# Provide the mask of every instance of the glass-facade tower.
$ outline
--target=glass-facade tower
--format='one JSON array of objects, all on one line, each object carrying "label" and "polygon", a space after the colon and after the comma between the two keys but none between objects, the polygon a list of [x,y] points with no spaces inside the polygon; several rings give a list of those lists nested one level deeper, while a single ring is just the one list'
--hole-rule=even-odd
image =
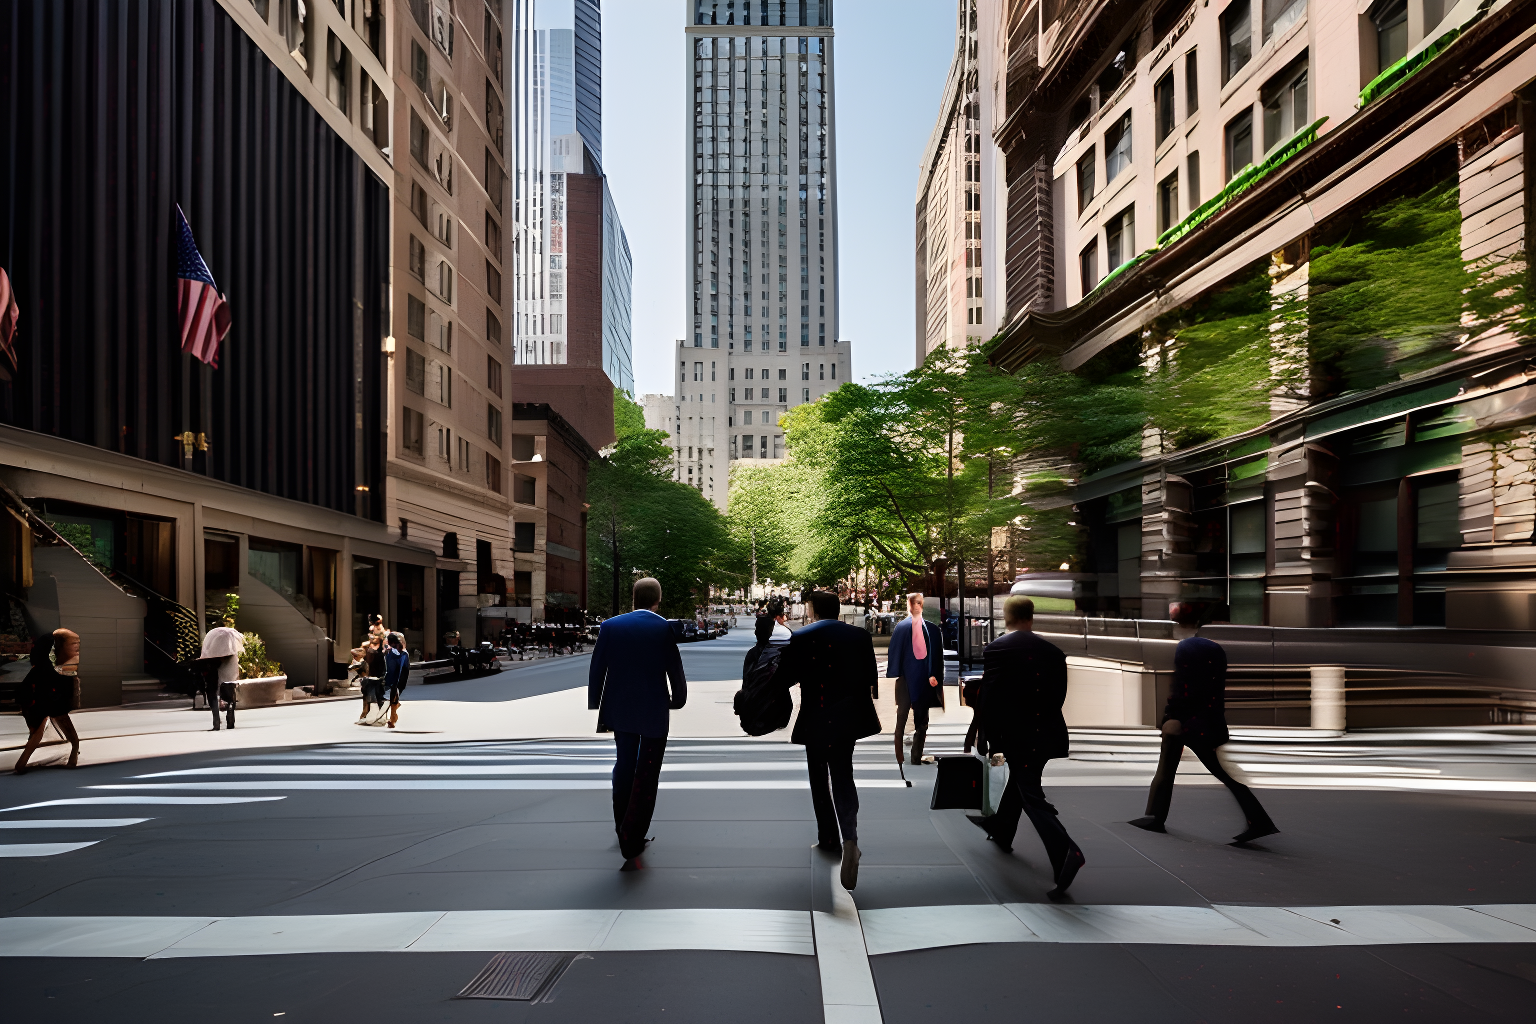
[{"label": "glass-facade tower", "polygon": [[[723,501],[725,474],[706,464],[720,448],[732,459],[782,457],[781,413],[802,402],[814,400],[847,378],[847,345],[838,343],[838,279],[833,90],[833,22],[831,0],[689,0],[686,35],[691,65],[689,216],[688,331],[680,344],[675,443],[690,434],[702,444],[676,446],[699,454],[691,478],[680,463],[678,475]],[[692,412],[696,431],[686,430]]]}]

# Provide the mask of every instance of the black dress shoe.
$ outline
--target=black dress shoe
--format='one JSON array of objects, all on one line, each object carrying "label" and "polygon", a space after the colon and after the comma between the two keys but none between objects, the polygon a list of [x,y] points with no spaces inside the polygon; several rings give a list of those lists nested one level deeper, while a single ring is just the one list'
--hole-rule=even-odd
[{"label": "black dress shoe", "polygon": [[1002,852],[1011,853],[1013,848],[1010,843],[1006,842],[992,831],[989,818],[979,815],[969,815],[965,817],[983,831],[987,839],[997,845]]},{"label": "black dress shoe", "polygon": [[1162,821],[1152,816],[1145,816],[1132,820],[1126,823],[1149,832],[1160,833],[1167,833]]},{"label": "black dress shoe", "polygon": [[840,840],[833,840],[821,839],[812,847],[825,852],[841,854],[842,845]]},{"label": "black dress shoe", "polygon": [[1278,834],[1280,830],[1271,822],[1267,822],[1260,824],[1252,824],[1242,833],[1234,838],[1231,845],[1241,845],[1263,837]]},{"label": "black dress shoe", "polygon": [[619,870],[622,872],[632,872],[641,870],[641,866],[638,855],[634,857],[626,858]]},{"label": "black dress shoe", "polygon": [[1077,873],[1085,865],[1085,857],[1079,848],[1074,847],[1067,856],[1061,868],[1056,875],[1056,887],[1047,894],[1053,898],[1063,896],[1072,883]]}]

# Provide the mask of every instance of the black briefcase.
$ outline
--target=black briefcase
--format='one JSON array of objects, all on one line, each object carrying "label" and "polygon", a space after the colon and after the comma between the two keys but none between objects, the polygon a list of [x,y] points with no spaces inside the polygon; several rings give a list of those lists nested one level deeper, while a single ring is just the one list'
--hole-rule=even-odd
[{"label": "black briefcase", "polygon": [[936,762],[937,774],[930,807],[934,809],[968,809],[981,810],[982,804],[983,762],[971,755],[939,757]]}]

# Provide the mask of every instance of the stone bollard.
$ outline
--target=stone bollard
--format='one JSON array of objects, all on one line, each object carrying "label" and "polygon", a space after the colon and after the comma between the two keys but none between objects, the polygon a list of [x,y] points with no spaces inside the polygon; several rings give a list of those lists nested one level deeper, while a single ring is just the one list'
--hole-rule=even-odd
[{"label": "stone bollard", "polygon": [[1346,688],[1345,669],[1341,666],[1313,666],[1310,670],[1310,703],[1311,709],[1310,728],[1343,732],[1346,727]]}]

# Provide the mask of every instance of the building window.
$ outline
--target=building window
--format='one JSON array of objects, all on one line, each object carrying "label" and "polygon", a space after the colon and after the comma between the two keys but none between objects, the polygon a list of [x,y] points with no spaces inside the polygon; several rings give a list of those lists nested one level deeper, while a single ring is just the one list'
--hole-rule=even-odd
[{"label": "building window", "polygon": [[1308,124],[1308,56],[1304,54],[1271,80],[1260,90],[1260,100],[1263,112],[1264,151],[1268,152],[1289,138]]},{"label": "building window", "polygon": [[487,308],[486,329],[486,334],[487,340],[498,346],[502,344],[502,326],[499,320],[491,310]]},{"label": "building window", "polygon": [[1097,239],[1093,239],[1080,253],[1079,260],[1080,277],[1082,293],[1085,298],[1098,284],[1098,248]]},{"label": "building window", "polygon": [[351,60],[350,54],[337,36],[331,32],[327,32],[327,97],[345,115],[350,116],[350,94]]},{"label": "building window", "polygon": [[452,322],[444,319],[441,315],[434,311],[429,311],[427,339],[428,343],[446,353],[452,353]]},{"label": "building window", "polygon": [[752,425],[753,421],[753,412],[749,410],[744,411],[742,421],[744,425]]},{"label": "building window", "polygon": [[424,418],[422,413],[407,406],[403,408],[402,421],[402,449],[417,456],[423,456]]},{"label": "building window", "polygon": [[736,388],[728,388],[728,398],[729,402],[734,403],[736,400]]},{"label": "building window", "polygon": [[513,530],[513,548],[514,552],[532,553],[535,549],[535,522],[515,522]]},{"label": "building window", "polygon": [[384,5],[381,0],[363,0],[354,6],[355,13],[362,23],[361,32],[371,51],[382,61],[385,56],[385,24]]},{"label": "building window", "polygon": [[483,52],[487,64],[499,77],[502,71],[503,45],[501,30],[492,12],[491,7],[487,5],[484,12],[483,31]]},{"label": "building window", "polygon": [[1250,61],[1252,56],[1251,0],[1237,0],[1223,11],[1220,18],[1223,54],[1223,67],[1222,84],[1226,83]]},{"label": "building window", "polygon": [[510,451],[512,460],[516,462],[533,462],[536,452],[536,440],[535,435],[521,434],[512,434],[510,440]]},{"label": "building window", "polygon": [[364,128],[380,150],[388,153],[390,145],[390,130],[389,99],[380,86],[365,74],[360,77],[360,91],[363,102],[362,118]]},{"label": "building window", "polygon": [[1130,168],[1132,157],[1131,113],[1128,111],[1107,129],[1104,137],[1106,170],[1106,183],[1112,181],[1121,173]]},{"label": "building window", "polygon": [[1135,256],[1134,227],[1134,205],[1125,209],[1106,224],[1106,269],[1112,271]]},{"label": "building window", "polygon": [[810,380],[810,363],[802,363],[802,380]]},{"label": "building window", "polygon": [[408,334],[421,340],[425,340],[426,309],[423,301],[412,294],[408,299]]},{"label": "building window", "polygon": [[754,396],[755,388],[746,388],[744,391],[744,401],[750,401],[754,400]]},{"label": "building window", "polygon": [[1095,147],[1090,147],[1086,153],[1079,159],[1076,166],[1077,172],[1077,186],[1079,203],[1078,211],[1079,215],[1090,205],[1094,197],[1096,189],[1095,176]]},{"label": "building window", "polygon": [[425,124],[413,108],[410,115],[410,149],[412,157],[421,166],[430,170],[428,151],[428,131]]},{"label": "building window", "polygon": [[810,399],[810,390],[807,388],[802,388],[802,397],[801,401],[809,403]]},{"label": "building window", "polygon": [[1185,189],[1188,208],[1193,212],[1200,204],[1200,161],[1198,152],[1191,152],[1187,159],[1187,169]]},{"label": "building window", "polygon": [[487,295],[495,302],[502,303],[502,276],[488,257],[486,263]]},{"label": "building window", "polygon": [[500,408],[493,403],[487,403],[487,436],[498,448],[502,443],[502,413]]},{"label": "building window", "polygon": [[1225,130],[1225,142],[1226,178],[1229,182],[1235,174],[1253,162],[1253,115],[1250,107],[1228,123]]},{"label": "building window", "polygon": [[436,279],[436,288],[439,295],[445,301],[451,303],[453,299],[454,273],[452,266],[445,260],[439,263]]},{"label": "building window", "polygon": [[426,257],[424,245],[416,236],[412,235],[409,238],[409,272],[418,279],[424,281]]},{"label": "building window", "polygon": [[487,387],[489,391],[499,397],[503,395],[502,384],[502,364],[493,357],[487,355]]},{"label": "building window", "polygon": [[487,212],[485,216],[485,245],[487,250],[498,262],[502,262],[501,237],[501,230],[498,222]]},{"label": "building window", "polygon": [[513,474],[513,501],[519,504],[532,506],[536,504],[536,478],[521,474]]},{"label": "building window", "polygon": [[1376,5],[1370,16],[1375,25],[1377,36],[1377,74],[1385,71],[1407,54],[1409,35],[1406,0],[1387,0]]},{"label": "building window", "polygon": [[431,92],[429,77],[428,60],[424,50],[414,38],[411,43],[411,72],[412,80],[423,93],[430,96]]},{"label": "building window", "polygon": [[411,187],[411,209],[423,227],[428,227],[429,223],[428,204],[428,199],[425,189],[413,180]]},{"label": "building window", "polygon": [[788,400],[788,388],[778,388],[778,400],[779,404],[787,404]]},{"label": "building window", "polygon": [[[754,446],[755,435],[741,435],[741,457],[746,458],[753,458],[755,444]],[[750,419],[743,422],[750,422]]]},{"label": "building window", "polygon": [[499,150],[502,146],[504,137],[504,106],[491,81],[487,79],[485,83],[485,112],[487,133],[491,141]]},{"label": "building window", "polygon": [[502,492],[502,462],[487,451],[485,457],[486,487],[491,491],[498,494]]},{"label": "building window", "polygon": [[1185,56],[1185,77],[1186,117],[1193,115],[1198,109],[1198,78],[1197,51],[1192,50]]},{"label": "building window", "polygon": [[279,0],[279,21],[278,30],[283,36],[290,55],[307,71],[309,67],[308,14],[303,0]]},{"label": "building window", "polygon": [[1301,18],[1306,10],[1306,0],[1263,0],[1263,40],[1267,43],[1274,34],[1283,32]]},{"label": "building window", "polygon": [[484,181],[486,190],[493,204],[498,211],[502,211],[503,197],[503,184],[504,176],[498,163],[491,150],[487,148],[484,155],[485,167]]},{"label": "building window", "polygon": [[406,385],[408,390],[418,394],[425,394],[425,387],[426,365],[424,356],[412,349],[406,348]]},{"label": "building window", "polygon": [[1154,86],[1155,126],[1155,142],[1158,146],[1170,135],[1176,123],[1175,112],[1174,75],[1171,70],[1162,76]]},{"label": "building window", "polygon": [[1163,179],[1158,186],[1158,231],[1159,237],[1179,221],[1178,186],[1178,172],[1175,171]]},{"label": "building window", "polygon": [[819,364],[819,379],[826,380],[826,369],[825,364]]}]

